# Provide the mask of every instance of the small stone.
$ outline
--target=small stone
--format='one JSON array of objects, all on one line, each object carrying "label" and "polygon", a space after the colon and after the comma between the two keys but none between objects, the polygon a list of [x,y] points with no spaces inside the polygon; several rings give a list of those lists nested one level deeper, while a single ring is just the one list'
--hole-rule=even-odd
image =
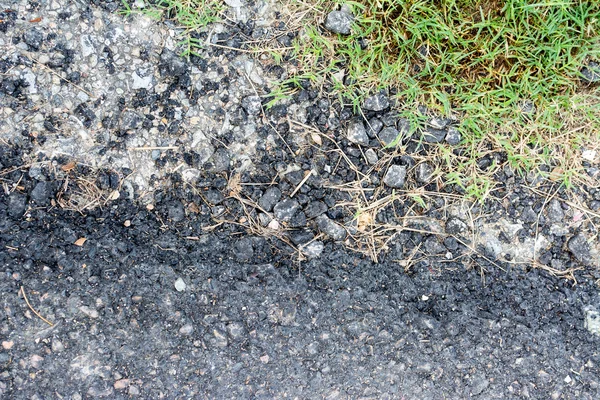
[{"label": "small stone", "polygon": [[59,340],[55,338],[51,340],[53,341],[52,342],[51,347],[53,352],[58,353],[63,351],[64,350],[64,346],[62,342]]},{"label": "small stone", "polygon": [[179,329],[179,333],[182,335],[187,336],[193,333],[194,329],[193,325],[189,324],[186,324]]},{"label": "small stone", "polygon": [[314,241],[301,248],[303,254],[307,256],[310,259],[314,259],[320,257],[324,249],[324,245],[322,242],[318,241]]},{"label": "small stone", "polygon": [[536,107],[534,103],[530,100],[525,100],[520,103],[520,110],[523,116],[527,118],[530,118],[534,116],[536,112]]},{"label": "small stone", "polygon": [[600,81],[600,64],[596,62],[590,61],[587,66],[586,66],[581,69],[582,81],[589,83],[595,83]]},{"label": "small stone", "polygon": [[26,208],[26,196],[16,192],[9,194],[8,209],[9,216],[16,219],[22,217],[25,212]]},{"label": "small stone", "polygon": [[43,181],[45,182],[39,182],[34,188],[31,193],[31,199],[37,203],[41,205],[48,204],[51,196],[52,196],[50,183]]},{"label": "small stone", "polygon": [[231,338],[235,339],[239,339],[244,335],[245,331],[243,324],[239,322],[230,322],[227,326],[227,331]]},{"label": "small stone", "polygon": [[132,74],[132,89],[137,90],[137,89],[141,89],[143,88],[149,90],[152,88],[153,82],[153,77],[152,75],[144,76],[140,76],[135,70]]},{"label": "small stone", "polygon": [[479,376],[474,379],[472,384],[471,387],[471,395],[476,396],[481,394],[489,385],[489,380],[484,376]]},{"label": "small stone", "polygon": [[260,97],[258,96],[252,95],[254,96],[249,96],[244,98],[241,103],[242,107],[246,112],[249,115],[257,115],[261,112],[262,108],[262,103]]},{"label": "small stone", "polygon": [[316,218],[316,222],[319,228],[322,232],[326,234],[334,240],[338,240],[337,241],[345,239],[347,233],[345,229],[341,226],[335,222],[331,220],[325,215],[321,215]]},{"label": "small stone", "polygon": [[99,316],[99,314],[97,310],[87,306],[82,306],[78,309],[82,312],[89,317],[93,319],[97,319]]},{"label": "small stone", "polygon": [[267,364],[268,363],[270,359],[268,355],[264,355],[260,357],[260,361],[265,364]]},{"label": "small stone", "polygon": [[114,384],[114,388],[118,390],[121,390],[126,388],[129,386],[130,380],[128,379],[119,379],[121,380],[117,380]]},{"label": "small stone", "polygon": [[347,132],[347,136],[348,140],[354,143],[365,146],[369,146],[369,138],[367,134],[366,130],[362,121],[354,120],[349,123]]},{"label": "small stone", "polygon": [[440,118],[434,117],[436,118],[431,118],[429,121],[429,125],[435,129],[441,130],[446,129],[451,123],[453,121],[447,118]]},{"label": "small stone", "polygon": [[224,348],[228,346],[228,340],[226,336],[223,333],[216,329],[213,329],[213,334],[216,340],[216,345],[221,348]]},{"label": "small stone", "polygon": [[3,349],[8,350],[12,349],[12,348],[14,345],[14,341],[10,340],[12,341],[3,341],[2,344]]},{"label": "small stone", "polygon": [[176,223],[179,222],[183,221],[185,217],[185,209],[182,203],[178,201],[176,201],[168,205],[168,217],[171,221]]},{"label": "small stone", "polygon": [[438,143],[442,142],[445,138],[447,133],[447,131],[442,129],[436,129],[432,127],[426,127],[422,132],[422,136],[425,141],[429,143]]},{"label": "small stone", "polygon": [[136,386],[130,386],[128,392],[128,394],[132,396],[136,396],[140,394],[140,389]]},{"label": "small stone", "polygon": [[44,359],[40,356],[36,354],[35,354],[31,356],[30,360],[30,364],[33,368],[38,369],[39,369],[43,360]]},{"label": "small stone", "polygon": [[289,222],[299,209],[300,207],[299,203],[295,200],[291,199],[286,199],[276,204],[273,210],[276,218],[280,221],[285,222]]},{"label": "small stone", "polygon": [[280,189],[276,187],[269,187],[265,192],[258,201],[258,205],[265,211],[270,212],[277,203],[281,198],[282,194]]},{"label": "small stone", "polygon": [[380,140],[384,146],[388,146],[395,142],[399,135],[400,134],[398,130],[392,127],[386,127],[380,132],[379,132],[378,136]]},{"label": "small stone", "polygon": [[377,163],[379,160],[376,152],[372,149],[367,149],[365,152],[365,157],[368,164],[373,165],[377,164]]},{"label": "small stone", "polygon": [[325,23],[325,28],[330,31],[336,33],[344,35],[350,35],[351,31],[352,24],[354,20],[354,16],[348,12],[342,11],[332,11],[327,15]]},{"label": "small stone", "polygon": [[44,39],[44,35],[41,31],[36,28],[32,28],[27,30],[24,34],[24,39],[25,43],[35,50],[39,50],[42,44]]},{"label": "small stone", "polygon": [[373,118],[368,121],[367,128],[367,133],[369,137],[374,138],[376,134],[377,134],[381,131],[384,126],[383,122],[379,119],[377,118]]},{"label": "small stone", "polygon": [[562,221],[564,217],[564,212],[560,203],[561,202],[555,199],[552,199],[548,205],[546,217],[552,222],[557,223]]},{"label": "small stone", "polygon": [[460,132],[454,127],[450,127],[447,132],[445,137],[445,141],[449,144],[454,146],[459,144],[462,138]]},{"label": "small stone", "polygon": [[406,177],[407,173],[406,166],[396,165],[391,165],[388,170],[383,180],[384,184],[389,187],[394,188],[401,188],[405,185]]},{"label": "small stone", "polygon": [[121,131],[135,130],[141,126],[144,119],[142,115],[134,111],[126,110],[120,115],[119,122],[119,127]]},{"label": "small stone", "polygon": [[589,261],[590,257],[590,246],[585,237],[580,231],[579,233],[570,239],[567,243],[567,247],[573,256],[581,263],[585,263]]},{"label": "small stone", "polygon": [[81,53],[83,57],[87,57],[96,52],[90,36],[88,35],[83,35],[80,37]]},{"label": "small stone", "polygon": [[301,229],[303,230],[293,231],[290,234],[290,238],[295,245],[300,246],[305,244],[309,242],[314,239],[314,236],[311,230],[305,229]]},{"label": "small stone", "polygon": [[531,206],[526,206],[528,207],[525,207],[521,215],[521,219],[524,223],[528,223],[529,224],[534,223],[538,220],[538,216],[535,212]]},{"label": "small stone", "polygon": [[459,218],[455,217],[451,217],[446,223],[445,229],[448,234],[454,235],[463,233],[467,231],[468,229],[468,225],[463,221]]},{"label": "small stone", "polygon": [[152,150],[151,155],[152,160],[154,160],[154,161],[159,159],[161,155],[161,151],[156,149],[154,150]]},{"label": "small stone", "polygon": [[183,59],[178,55],[174,52],[170,50],[165,48],[162,52],[160,58],[160,62],[159,67],[161,75],[165,76],[165,75],[169,76],[178,77],[185,74],[187,70],[187,66]]},{"label": "small stone", "polygon": [[425,184],[430,182],[431,179],[433,175],[434,171],[433,167],[428,163],[422,163],[416,166],[415,175],[417,182]]},{"label": "small stone", "polygon": [[174,285],[176,290],[179,292],[185,291],[187,286],[183,279],[182,278],[178,278],[175,282]]},{"label": "small stone", "polygon": [[327,210],[327,206],[324,202],[320,201],[313,201],[306,206],[304,210],[306,217],[310,219],[317,217],[320,215],[324,214]]},{"label": "small stone", "polygon": [[376,112],[381,111],[389,107],[390,105],[388,97],[382,92],[371,96],[366,99],[363,105],[363,109],[370,111],[374,111]]},{"label": "small stone", "polygon": [[428,254],[433,255],[444,253],[446,252],[446,248],[442,245],[436,237],[432,236],[431,236],[426,239],[424,243],[424,247]]}]

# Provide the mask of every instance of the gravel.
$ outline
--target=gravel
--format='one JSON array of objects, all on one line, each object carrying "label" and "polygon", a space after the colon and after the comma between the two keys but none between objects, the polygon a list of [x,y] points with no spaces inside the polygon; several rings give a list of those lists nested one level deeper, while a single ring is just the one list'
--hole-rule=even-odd
[{"label": "gravel", "polygon": [[406,182],[407,172],[406,166],[400,165],[391,165],[388,169],[383,180],[386,185],[391,188],[402,188]]},{"label": "gravel", "polygon": [[358,144],[365,146],[369,146],[369,138],[366,130],[364,125],[362,121],[354,120],[349,123],[347,131],[347,137],[350,142]]},{"label": "gravel", "polygon": [[354,22],[354,16],[350,13],[346,11],[340,10],[342,11],[331,11],[327,16],[325,22],[325,28],[331,32],[340,34],[345,35],[349,35],[351,32],[352,23]]},{"label": "gravel", "polygon": [[378,93],[366,98],[363,104],[363,109],[369,111],[373,111],[378,112],[384,110],[390,106],[389,97],[384,93]]}]

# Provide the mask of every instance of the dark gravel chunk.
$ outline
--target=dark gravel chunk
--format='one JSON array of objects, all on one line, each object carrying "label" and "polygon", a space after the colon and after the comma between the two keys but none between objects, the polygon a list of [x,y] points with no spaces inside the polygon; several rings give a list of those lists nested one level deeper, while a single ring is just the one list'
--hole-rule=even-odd
[{"label": "dark gravel chunk", "polygon": [[311,219],[323,214],[327,211],[327,207],[325,203],[321,201],[312,201],[314,202],[310,202],[305,208],[304,211],[307,218]]},{"label": "dark gravel chunk", "polygon": [[50,183],[44,181],[38,183],[34,188],[31,193],[31,199],[37,203],[37,204],[44,205],[48,204],[52,195],[52,191]]},{"label": "dark gravel chunk", "polygon": [[182,203],[178,201],[176,201],[168,205],[168,216],[171,221],[176,222],[180,222],[184,220],[185,216],[185,209]]},{"label": "dark gravel chunk", "polygon": [[36,28],[32,28],[27,30],[24,34],[23,38],[26,44],[35,50],[39,50],[42,45],[44,38],[43,32]]},{"label": "dark gravel chunk", "polygon": [[454,146],[459,144],[462,138],[460,132],[454,127],[450,127],[447,132],[445,138],[446,143],[447,143]]},{"label": "dark gravel chunk", "polygon": [[365,128],[363,122],[358,120],[354,120],[349,123],[347,132],[347,136],[348,140],[354,143],[359,144],[365,146],[369,146],[369,138]]},{"label": "dark gravel chunk", "polygon": [[8,202],[8,210],[9,216],[16,219],[22,217],[26,210],[27,198],[25,195],[15,192],[14,192],[9,195]]},{"label": "dark gravel chunk", "polygon": [[346,230],[341,226],[335,222],[331,220],[325,215],[320,215],[316,220],[318,226],[321,231],[326,234],[332,239],[337,241],[345,239],[346,235]]},{"label": "dark gravel chunk", "polygon": [[187,66],[184,60],[178,55],[174,52],[166,48],[162,52],[160,58],[159,70],[162,76],[167,76],[178,77],[184,75],[187,71]]},{"label": "dark gravel chunk", "polygon": [[446,223],[445,229],[446,233],[454,235],[462,233],[467,231],[468,229],[468,225],[463,221],[459,218],[455,217],[451,217]]},{"label": "dark gravel chunk", "polygon": [[293,243],[297,245],[301,245],[305,244],[309,242],[314,238],[314,235],[311,230],[305,229],[302,230],[294,231],[290,234],[290,237]]},{"label": "dark gravel chunk", "polygon": [[384,93],[379,93],[372,96],[368,97],[365,101],[363,105],[363,109],[370,111],[377,111],[375,112],[381,111],[389,107],[390,104],[387,95]]},{"label": "dark gravel chunk", "polygon": [[431,255],[441,254],[446,252],[446,249],[439,241],[436,236],[431,236],[426,239],[424,243],[424,247],[427,253]]},{"label": "dark gravel chunk", "polygon": [[378,136],[383,145],[386,146],[390,145],[392,143],[398,138],[399,132],[398,130],[392,127],[387,127],[385,128],[379,132]]},{"label": "dark gravel chunk", "polygon": [[349,35],[351,32],[351,27],[354,20],[354,16],[348,12],[342,11],[332,11],[327,15],[325,23],[325,28],[330,31],[336,33],[345,35]]},{"label": "dark gravel chunk", "polygon": [[376,118],[372,118],[368,121],[367,128],[367,133],[369,137],[374,138],[376,134],[380,132],[384,125],[382,121],[380,119]]},{"label": "dark gravel chunk", "polygon": [[425,184],[429,182],[431,180],[434,170],[434,168],[428,163],[422,163],[418,165],[417,166],[415,170],[415,178],[417,182]]},{"label": "dark gravel chunk", "polygon": [[525,207],[521,215],[521,220],[526,223],[530,224],[536,222],[538,218],[538,216],[535,212],[531,206],[526,206],[528,207]]},{"label": "dark gravel chunk", "polygon": [[300,207],[299,203],[293,199],[285,199],[275,205],[273,209],[275,216],[279,221],[288,222],[290,221],[299,209]]},{"label": "dark gravel chunk", "polygon": [[600,82],[600,64],[596,62],[590,61],[587,66],[586,66],[581,69],[582,81],[589,83],[593,83]]},{"label": "dark gravel chunk", "polygon": [[271,211],[273,208],[281,198],[282,194],[280,189],[276,187],[269,187],[265,192],[260,198],[258,203],[261,208],[266,211]]},{"label": "dark gravel chunk", "polygon": [[567,247],[571,254],[576,258],[578,262],[585,264],[589,260],[590,256],[590,247],[585,236],[580,232],[571,238],[567,243]]},{"label": "dark gravel chunk", "polygon": [[447,132],[446,130],[442,129],[438,129],[431,127],[427,127],[422,131],[422,136],[425,141],[429,143],[437,143],[441,142],[445,139]]},{"label": "dark gravel chunk", "polygon": [[393,165],[389,167],[389,168],[383,180],[384,184],[392,188],[402,188],[405,184],[407,172],[406,166],[397,165]]}]

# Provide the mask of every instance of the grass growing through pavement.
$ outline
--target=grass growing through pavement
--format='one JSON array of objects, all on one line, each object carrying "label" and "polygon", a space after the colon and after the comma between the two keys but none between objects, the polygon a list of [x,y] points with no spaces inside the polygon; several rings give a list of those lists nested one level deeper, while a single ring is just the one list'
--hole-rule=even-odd
[{"label": "grass growing through pavement", "polygon": [[197,39],[191,36],[190,33],[200,30],[215,22],[220,21],[220,16],[225,7],[222,0],[146,0],[138,4],[133,0],[121,0],[123,6],[121,12],[125,17],[138,12],[155,19],[168,19],[173,21],[185,29],[180,44],[184,49],[183,56],[189,56],[196,53],[198,49],[202,48],[202,43]]},{"label": "grass growing through pavement", "polygon": [[[460,118],[463,141],[458,152],[441,145],[434,152],[434,157],[445,164],[446,182],[459,184],[473,197],[484,198],[494,186],[492,174],[501,164],[495,163],[483,170],[477,162],[495,152],[502,152],[510,166],[521,171],[531,171],[545,165],[548,177],[568,185],[585,178],[581,168],[581,149],[586,146],[597,149],[600,129],[600,105],[597,88],[581,82],[581,69],[588,61],[600,59],[600,2],[577,0],[444,0],[364,0],[352,2],[317,0],[312,2],[310,14],[317,24],[308,23],[296,42],[291,56],[297,61],[297,72],[278,89],[277,98],[289,94],[301,80],[307,79],[320,84],[325,80],[331,82],[334,94],[358,108],[367,94],[382,88],[396,91],[402,114],[417,124],[417,105],[424,105],[438,114]],[[356,18],[351,34],[347,36],[331,34],[320,27],[328,12],[342,4],[351,5]],[[528,114],[522,111],[527,104],[536,110]],[[303,1],[297,10],[305,10],[307,6]]]}]

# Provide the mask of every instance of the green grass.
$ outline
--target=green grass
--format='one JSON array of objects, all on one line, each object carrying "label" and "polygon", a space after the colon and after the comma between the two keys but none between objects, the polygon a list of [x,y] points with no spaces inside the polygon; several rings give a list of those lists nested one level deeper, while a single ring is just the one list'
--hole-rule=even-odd
[{"label": "green grass", "polygon": [[204,29],[212,23],[220,21],[220,16],[225,7],[222,0],[158,0],[150,1],[146,0],[144,8],[134,8],[134,0],[121,0],[123,5],[121,12],[123,15],[128,16],[134,13],[140,13],[155,19],[168,19],[175,22],[184,29],[181,42],[179,44],[183,49],[182,56],[189,56],[193,54],[197,54],[198,49],[202,48],[203,44],[197,39],[190,34]]},{"label": "green grass", "polygon": [[[494,187],[492,174],[500,164],[481,172],[476,162],[486,154],[501,150],[513,168],[527,172],[548,164],[553,170],[553,179],[560,179],[567,185],[584,178],[581,171],[580,148],[585,145],[597,146],[600,129],[600,105],[597,89],[582,84],[580,69],[590,60],[600,60],[600,1],[537,0],[451,0],[441,1],[419,0],[366,0],[351,2],[315,0],[313,18],[321,23],[328,12],[344,3],[352,6],[356,19],[350,36],[332,34],[309,23],[296,42],[291,57],[297,61],[297,72],[275,92],[277,99],[291,93],[301,78],[320,84],[330,82],[333,94],[357,110],[366,96],[376,90],[394,88],[401,105],[401,115],[416,119],[418,105],[425,105],[436,114],[460,117],[464,156],[458,157],[443,148],[434,149],[434,156],[446,162],[447,182],[459,184],[473,197],[482,198]],[[528,117],[520,109],[525,101],[534,103],[536,112]],[[341,74],[347,77],[345,85],[340,79]]]}]

